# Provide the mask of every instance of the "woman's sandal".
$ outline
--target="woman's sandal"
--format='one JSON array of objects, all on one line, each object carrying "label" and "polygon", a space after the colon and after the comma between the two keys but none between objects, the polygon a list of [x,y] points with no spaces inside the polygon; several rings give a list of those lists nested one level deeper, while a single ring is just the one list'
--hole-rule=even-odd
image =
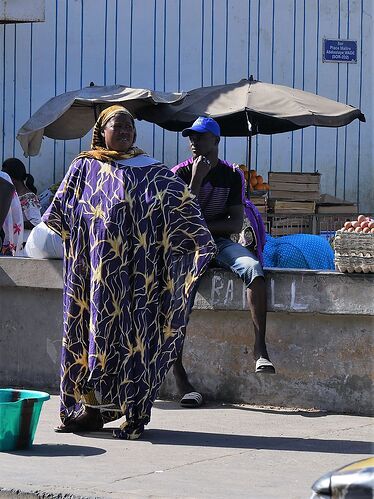
[{"label": "woman's sandal", "polygon": [[144,431],[144,424],[139,421],[131,421],[125,423],[118,429],[113,429],[113,437],[119,439],[131,440],[135,440],[140,438]]},{"label": "woman's sandal", "polygon": [[54,431],[58,433],[70,433],[91,432],[98,431],[102,430],[104,424],[100,415],[94,416],[90,415],[84,412],[83,414],[71,420],[65,424],[64,423],[54,428]]}]

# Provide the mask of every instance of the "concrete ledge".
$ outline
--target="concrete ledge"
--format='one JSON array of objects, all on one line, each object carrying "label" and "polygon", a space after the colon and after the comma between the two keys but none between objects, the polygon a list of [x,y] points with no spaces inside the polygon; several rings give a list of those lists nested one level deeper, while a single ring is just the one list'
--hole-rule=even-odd
[{"label": "concrete ledge", "polygon": [[[329,411],[368,415],[374,413],[374,402],[373,321],[364,316],[339,316],[316,314],[268,313],[267,340],[269,353],[277,371],[276,375],[254,374],[253,345],[254,333],[248,312],[234,312],[196,310],[192,313],[184,349],[184,358],[193,385],[211,399],[265,405],[315,408]],[[161,392],[163,397],[178,397],[173,373],[169,373]]]},{"label": "concrete ledge", "polygon": [[[372,414],[374,410],[373,384],[374,378],[373,359],[374,330],[373,307],[373,275],[350,275],[312,271],[268,270],[266,274],[269,307],[267,337],[269,352],[277,370],[277,375],[255,375],[252,355],[254,334],[251,319],[243,298],[243,283],[230,273],[219,269],[208,270],[202,281],[188,328],[184,352],[185,365],[193,383],[210,399],[230,402],[310,408],[357,414]],[[62,319],[62,294],[61,261],[0,258],[0,385],[58,389]],[[173,376],[170,372],[161,392],[162,397],[178,397]]]},{"label": "concrete ledge", "polygon": [[62,290],[63,286],[62,271],[62,260],[54,260],[7,257],[0,257],[0,287],[42,288]]},{"label": "concrete ledge", "polygon": [[[337,272],[328,272],[293,269],[265,269],[269,312],[318,313],[352,315],[374,315],[374,274],[345,274]],[[200,285],[194,309],[203,310],[247,310],[246,295],[246,289],[242,281],[234,276],[231,272],[220,269],[210,269],[205,275]]]},{"label": "concrete ledge", "polygon": [[[374,315],[374,274],[346,274],[338,272],[330,272],[294,269],[265,269],[268,299],[268,310],[272,312],[317,313],[352,315]],[[58,260],[41,260],[9,257],[0,259],[0,287],[42,288],[62,290],[63,285],[62,276],[62,262]],[[199,290],[195,303],[195,309],[204,310],[248,310],[245,296],[246,290],[241,280],[235,277],[231,272],[220,269],[209,269],[200,283]]]}]

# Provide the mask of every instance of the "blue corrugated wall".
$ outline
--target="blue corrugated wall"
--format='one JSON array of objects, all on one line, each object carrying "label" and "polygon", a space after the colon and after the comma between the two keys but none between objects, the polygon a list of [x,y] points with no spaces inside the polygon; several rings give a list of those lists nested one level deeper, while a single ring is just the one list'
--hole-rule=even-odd
[{"label": "blue corrugated wall", "polygon": [[[369,0],[49,0],[46,4],[46,21],[42,23],[0,26],[0,39],[3,46],[0,68],[0,98],[3,104],[0,114],[2,131],[1,158],[23,154],[15,138],[18,128],[48,99],[63,92],[86,86],[92,81],[98,85],[115,83],[164,91],[187,90],[195,87],[236,81],[252,74],[256,79],[296,87],[360,107],[367,117],[367,123],[355,122],[341,129],[311,128],[296,132],[271,136],[260,136],[253,139],[252,164],[266,177],[268,171],[321,171],[323,191],[359,203],[363,211],[374,210],[373,127],[372,111],[373,1]],[[60,179],[70,162],[80,149],[89,147],[89,136],[84,139],[64,142],[45,139],[39,157],[25,159],[40,189]],[[170,166],[188,155],[187,142],[180,136],[144,122],[138,124],[138,144]],[[322,63],[322,37],[358,40],[358,64]],[[246,162],[248,152],[246,139],[232,138],[222,140],[221,155],[234,162]]]}]

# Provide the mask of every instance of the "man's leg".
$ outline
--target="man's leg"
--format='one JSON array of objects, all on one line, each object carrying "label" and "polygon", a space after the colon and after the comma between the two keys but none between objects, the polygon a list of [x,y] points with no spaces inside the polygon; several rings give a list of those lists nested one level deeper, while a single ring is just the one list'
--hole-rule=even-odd
[{"label": "man's leg", "polygon": [[[189,380],[182,361],[183,353],[183,346],[173,366],[173,372],[176,382],[177,387],[182,397],[180,402],[183,407],[198,407],[202,404],[203,400],[202,395],[198,392],[195,389]],[[188,319],[193,307],[193,306],[199,283],[199,280],[195,285],[192,291],[189,299],[188,310]]]},{"label": "man's leg", "polygon": [[183,351],[183,346],[178,357],[173,366],[173,372],[176,382],[177,387],[181,395],[191,392],[196,391],[192,385],[189,381],[188,377],[183,365],[182,359]]},{"label": "man's leg", "polygon": [[219,266],[232,271],[242,279],[247,288],[247,297],[255,334],[255,338],[253,354],[256,362],[256,372],[267,372],[271,373],[275,372],[274,368],[269,358],[265,341],[267,306],[266,288],[263,270],[256,256],[245,247],[228,239],[219,238],[216,242],[218,249],[218,254],[215,259]]},{"label": "man's leg", "polygon": [[254,358],[256,361],[261,357],[269,359],[265,340],[267,307],[266,287],[264,278],[259,276],[255,278],[247,289],[247,297],[255,333]]}]

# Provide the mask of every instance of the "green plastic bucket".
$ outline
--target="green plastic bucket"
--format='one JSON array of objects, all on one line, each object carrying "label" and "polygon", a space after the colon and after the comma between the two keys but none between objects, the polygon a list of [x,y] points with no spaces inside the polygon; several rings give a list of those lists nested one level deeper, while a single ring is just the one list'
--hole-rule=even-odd
[{"label": "green plastic bucket", "polygon": [[43,402],[51,398],[48,393],[36,391],[8,389],[0,389],[0,451],[4,451],[19,450],[31,447],[33,442]]}]

